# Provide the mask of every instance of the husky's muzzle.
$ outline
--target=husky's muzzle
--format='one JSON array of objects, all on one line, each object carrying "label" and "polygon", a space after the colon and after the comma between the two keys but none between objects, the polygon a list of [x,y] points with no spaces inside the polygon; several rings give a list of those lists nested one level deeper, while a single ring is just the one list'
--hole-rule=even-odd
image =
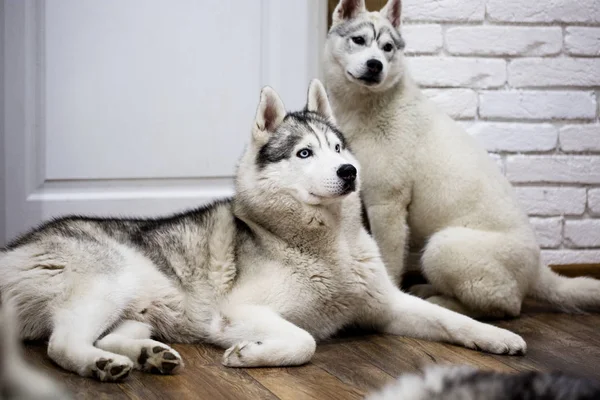
[{"label": "husky's muzzle", "polygon": [[344,183],[343,194],[347,194],[356,190],[356,185],[357,169],[353,165],[349,164],[343,164],[338,168],[337,172],[337,176],[342,179]]},{"label": "husky's muzzle", "polygon": [[366,62],[366,72],[362,74],[358,79],[368,84],[376,84],[380,83],[381,79],[381,73],[383,69],[383,65],[381,61],[375,59],[371,59]]}]

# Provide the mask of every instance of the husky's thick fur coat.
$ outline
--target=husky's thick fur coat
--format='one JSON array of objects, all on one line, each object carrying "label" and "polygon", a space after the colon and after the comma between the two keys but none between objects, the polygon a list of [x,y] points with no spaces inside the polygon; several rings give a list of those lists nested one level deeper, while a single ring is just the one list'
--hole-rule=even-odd
[{"label": "husky's thick fur coat", "polygon": [[568,310],[600,306],[600,281],[586,278],[567,279],[554,273],[540,261],[540,250],[533,230],[518,204],[510,184],[480,145],[456,123],[425,97],[407,73],[403,53],[404,43],[399,31],[401,15],[401,0],[390,0],[380,12],[367,12],[363,0],[341,0],[334,11],[333,24],[327,38],[324,58],[326,83],[335,117],[363,168],[363,198],[370,226],[390,275],[397,283],[401,278],[410,229],[410,240],[417,246],[424,246],[421,262],[423,272],[431,284],[415,287],[414,293],[432,302],[472,316],[502,317],[520,315],[523,298],[529,295],[549,302]]},{"label": "husky's thick fur coat", "polygon": [[594,400],[600,398],[600,383],[581,378],[569,376],[559,372],[548,373],[535,371],[512,374],[478,370],[467,366],[433,366],[425,369],[423,375],[407,374],[402,376],[394,383],[367,397],[367,400],[520,400],[524,399],[533,400]]},{"label": "husky's thick fur coat", "polygon": [[49,338],[48,354],[58,365],[84,376],[93,376],[104,381],[126,378],[132,368],[159,373],[173,373],[183,365],[178,352],[151,337],[169,342],[207,341],[226,348],[222,363],[235,367],[298,365],[311,360],[317,340],[327,338],[346,325],[359,324],[389,333],[450,342],[495,353],[516,354],[525,352],[525,341],[509,331],[483,324],[399,291],[389,278],[375,243],[362,226],[359,189],[358,164],[347,147],[343,136],[330,121],[331,109],[322,84],[312,81],[306,111],[288,114],[276,93],[270,88],[263,89],[252,131],[252,139],[238,165],[235,198],[163,219],[137,220],[100,219],[69,217],[52,221],[16,240],[0,255],[0,293],[15,304],[22,326],[20,333],[22,339]]}]

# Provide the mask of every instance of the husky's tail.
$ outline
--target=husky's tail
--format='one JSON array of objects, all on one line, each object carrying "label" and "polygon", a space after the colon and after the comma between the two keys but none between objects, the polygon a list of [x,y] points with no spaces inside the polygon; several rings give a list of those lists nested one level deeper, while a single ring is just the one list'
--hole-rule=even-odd
[{"label": "husky's tail", "polygon": [[0,399],[7,400],[67,400],[72,397],[61,385],[41,372],[34,369],[24,361],[18,337],[18,325],[14,306],[11,301],[4,301],[0,308]]},{"label": "husky's tail", "polygon": [[559,275],[543,264],[540,269],[540,273],[529,293],[531,297],[547,302],[559,307],[566,312],[579,312],[584,309],[600,309],[600,280],[586,277],[569,278]]}]

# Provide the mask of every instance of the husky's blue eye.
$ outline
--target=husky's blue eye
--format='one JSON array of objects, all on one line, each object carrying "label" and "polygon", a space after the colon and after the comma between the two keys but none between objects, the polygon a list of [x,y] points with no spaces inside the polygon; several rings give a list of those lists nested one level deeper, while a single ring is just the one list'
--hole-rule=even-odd
[{"label": "husky's blue eye", "polygon": [[302,149],[297,152],[297,157],[302,158],[307,158],[311,156],[313,154],[311,150],[304,148],[306,149]]},{"label": "husky's blue eye", "polygon": [[360,45],[364,45],[365,43],[365,39],[363,37],[359,36],[354,36],[356,37],[351,37],[351,39],[355,44]]},{"label": "husky's blue eye", "polygon": [[338,154],[339,152],[340,154],[341,148],[340,144],[336,144],[335,149],[335,150]]}]

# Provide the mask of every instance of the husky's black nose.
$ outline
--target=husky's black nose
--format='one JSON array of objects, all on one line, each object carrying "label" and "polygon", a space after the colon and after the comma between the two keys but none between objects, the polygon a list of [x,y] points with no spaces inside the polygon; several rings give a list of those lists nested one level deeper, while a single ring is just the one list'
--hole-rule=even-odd
[{"label": "husky's black nose", "polygon": [[377,74],[381,72],[383,68],[383,64],[379,60],[373,59],[369,59],[366,63],[369,73],[373,74]]},{"label": "husky's black nose", "polygon": [[353,165],[349,164],[343,164],[338,168],[337,173],[338,177],[345,181],[343,182],[349,183],[354,182],[356,178],[357,172],[356,168]]}]

